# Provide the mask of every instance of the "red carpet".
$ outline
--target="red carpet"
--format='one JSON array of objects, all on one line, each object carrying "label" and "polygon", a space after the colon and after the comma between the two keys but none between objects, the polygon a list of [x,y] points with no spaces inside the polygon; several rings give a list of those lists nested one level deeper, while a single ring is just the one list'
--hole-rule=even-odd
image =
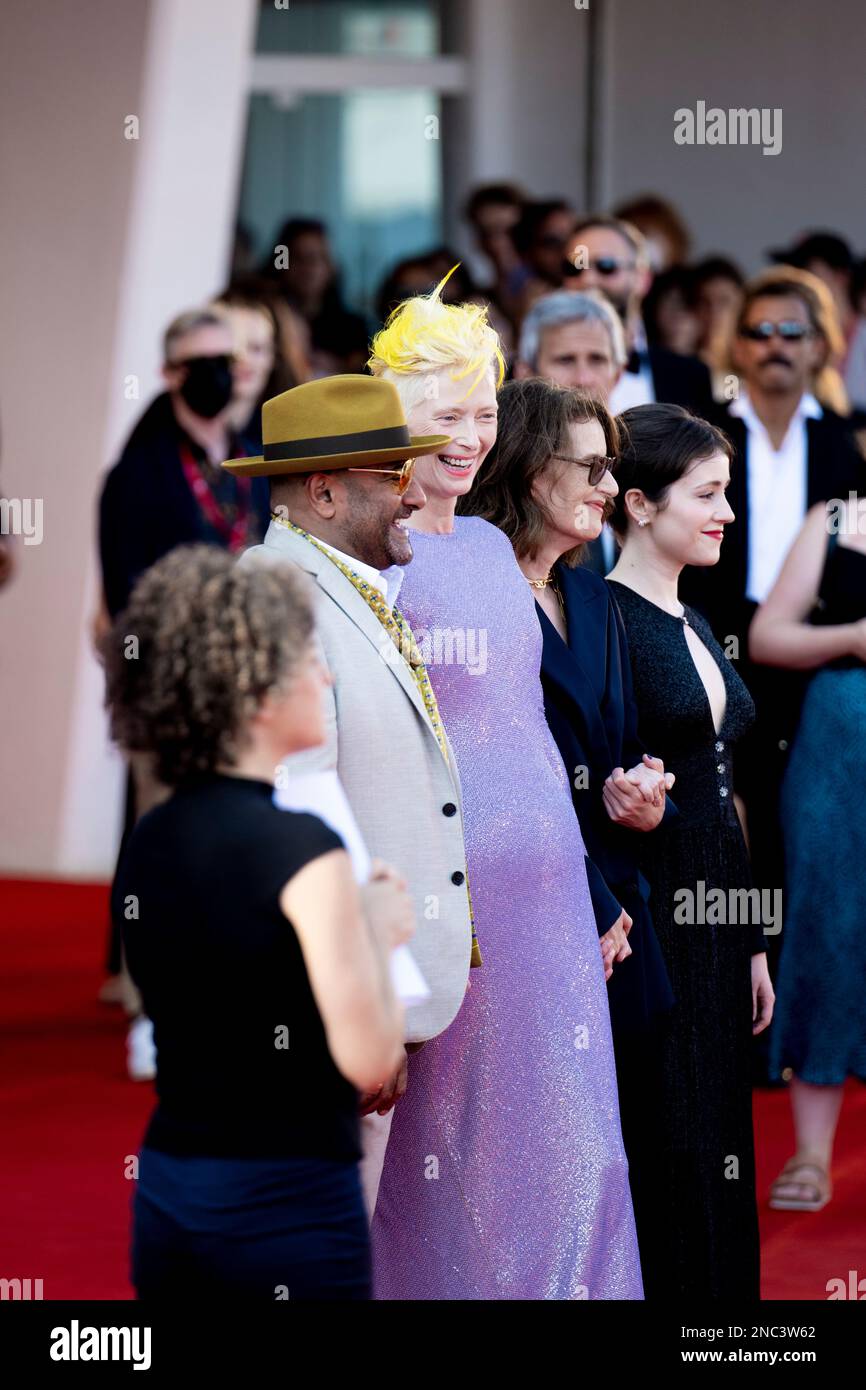
[{"label": "red carpet", "polygon": [[[3,964],[0,992],[4,1063],[0,1088],[2,1162],[0,1166],[0,1277],[42,1279],[44,1298],[123,1299],[132,1296],[128,1280],[128,1212],[132,1183],[123,1176],[128,1156],[136,1152],[152,1103],[152,1086],[128,1082],[125,1072],[125,1021],[120,1011],[97,1004],[106,929],[107,890],[104,886],[0,880],[0,936]],[[834,1170],[835,1200],[819,1215],[769,1212],[764,1200],[769,1182],[792,1151],[788,1098],[783,1091],[757,1093],[755,1107],[763,1254],[763,1294],[766,1299],[825,1299],[828,1278],[866,1277],[866,1088],[849,1084],[841,1119]]]}]

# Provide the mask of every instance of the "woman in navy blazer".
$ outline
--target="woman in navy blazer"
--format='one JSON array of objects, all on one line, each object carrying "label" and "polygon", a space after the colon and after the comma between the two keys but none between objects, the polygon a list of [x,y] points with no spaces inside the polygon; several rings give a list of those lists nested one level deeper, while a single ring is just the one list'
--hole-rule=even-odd
[{"label": "woman in navy blazer", "polygon": [[[601,577],[576,565],[583,544],[598,535],[617,489],[611,470],[618,443],[617,425],[604,407],[580,393],[535,379],[509,383],[500,391],[498,437],[482,474],[460,510],[482,516],[508,534],[523,572],[534,589],[543,636],[542,679],[546,715],[570,779],[574,804],[589,859],[588,874],[600,938],[610,937],[614,965],[608,986],[624,1138],[627,1152],[646,1297],[665,1295],[653,1282],[654,1252],[667,1237],[656,1221],[654,1197],[661,1146],[657,1139],[661,1077],[659,1040],[674,996],[647,904],[649,888],[637,865],[636,837],[678,812],[666,794],[672,781],[659,760],[648,756],[637,739],[637,719],[625,631],[612,593]],[[625,926],[630,954],[618,949]]]}]

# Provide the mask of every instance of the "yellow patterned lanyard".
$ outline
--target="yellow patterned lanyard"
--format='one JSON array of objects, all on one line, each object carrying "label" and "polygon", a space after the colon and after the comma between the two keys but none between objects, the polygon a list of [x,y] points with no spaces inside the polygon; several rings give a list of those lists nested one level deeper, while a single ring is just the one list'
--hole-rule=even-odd
[{"label": "yellow patterned lanyard", "polygon": [[[312,535],[294,523],[272,512],[270,519],[305,539],[329,559],[361,595],[375,614],[409,668],[424,702],[437,743],[445,760],[449,764],[448,747],[438,705],[422,655],[409,625],[398,609],[389,607],[381,591],[346,565]],[[482,962],[476,933],[467,876],[467,890],[472,928],[472,966],[480,966]]]}]

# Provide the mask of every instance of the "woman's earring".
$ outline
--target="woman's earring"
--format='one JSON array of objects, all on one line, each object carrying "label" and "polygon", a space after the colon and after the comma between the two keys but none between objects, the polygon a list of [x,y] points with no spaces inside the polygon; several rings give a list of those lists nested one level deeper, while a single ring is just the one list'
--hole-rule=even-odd
[{"label": "woman's earring", "polygon": [[638,520],[638,527],[644,527],[649,524],[648,519],[642,518]]}]

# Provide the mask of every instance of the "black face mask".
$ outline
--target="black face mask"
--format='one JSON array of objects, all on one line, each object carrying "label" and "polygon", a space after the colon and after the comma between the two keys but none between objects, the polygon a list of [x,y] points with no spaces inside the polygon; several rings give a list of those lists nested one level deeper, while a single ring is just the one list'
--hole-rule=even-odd
[{"label": "black face mask", "polygon": [[194,357],[179,364],[186,369],[186,376],[179,392],[192,412],[203,419],[213,419],[228,405],[232,395],[233,385],[230,358],[226,355]]}]

